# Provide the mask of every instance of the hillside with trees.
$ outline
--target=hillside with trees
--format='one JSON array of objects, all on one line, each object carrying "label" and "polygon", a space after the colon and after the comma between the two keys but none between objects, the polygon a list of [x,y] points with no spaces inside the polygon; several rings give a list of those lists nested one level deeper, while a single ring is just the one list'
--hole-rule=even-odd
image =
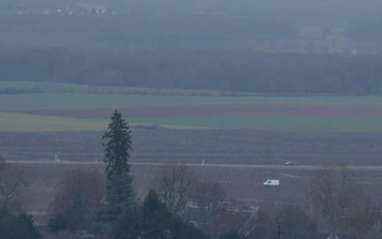
[{"label": "hillside with trees", "polygon": [[322,55],[307,55],[287,53],[279,54],[267,53],[239,50],[200,50],[148,51],[128,52],[130,51],[104,52],[71,51],[64,48],[0,48],[0,75],[2,79],[42,82],[75,83],[87,85],[110,86],[124,86],[150,88],[176,89],[213,90],[270,94],[323,94],[354,95],[381,94],[382,59],[380,56],[363,56],[353,57]]},{"label": "hillside with trees", "polygon": [[[378,9],[380,1],[373,1],[366,5],[356,1],[337,0],[333,1],[285,1],[243,0],[238,2],[209,0],[190,3],[186,1],[107,1],[54,1],[38,0],[32,1],[19,0],[0,4],[0,27],[2,34],[0,41],[0,81],[20,81],[73,83],[103,86],[124,86],[149,88],[214,90],[268,94],[316,94],[357,95],[381,93],[381,62],[382,46],[378,29],[380,19]],[[364,14],[357,14],[361,9]]]}]

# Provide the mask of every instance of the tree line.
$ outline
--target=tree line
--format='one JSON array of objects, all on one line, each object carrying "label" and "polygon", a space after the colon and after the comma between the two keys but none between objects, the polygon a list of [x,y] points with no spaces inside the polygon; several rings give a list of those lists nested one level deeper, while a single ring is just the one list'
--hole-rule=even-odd
[{"label": "tree line", "polygon": [[291,94],[295,95],[306,94],[362,95],[371,94],[380,94],[382,89],[381,81],[382,77],[382,58],[378,56],[361,56],[347,57],[328,55],[309,55],[280,53],[276,54],[237,50],[189,50],[100,52],[73,51],[63,48],[0,48],[0,79],[45,82],[72,83],[105,86],[123,86],[170,89],[194,89],[260,93],[261,94]]},{"label": "tree line", "polygon": [[[229,206],[226,192],[217,182],[199,180],[194,169],[180,163],[168,163],[158,166],[154,174],[153,182],[143,201],[139,199],[132,184],[133,179],[130,173],[130,154],[132,150],[132,136],[129,125],[120,112],[115,111],[111,118],[107,132],[103,135],[105,155],[105,177],[101,174],[93,171],[76,169],[65,173],[57,189],[53,204],[47,230],[42,230],[35,225],[31,216],[24,213],[20,204],[28,185],[25,174],[17,167],[8,165],[4,160],[0,158],[0,235],[6,239],[37,239],[43,237],[49,239],[78,239],[86,236],[94,238],[107,239],[265,239],[279,238],[288,239],[322,238],[326,236],[331,239],[339,238],[356,239],[378,239],[382,233],[382,223],[381,206],[369,199],[362,189],[358,175],[344,167],[328,167],[315,170],[304,188],[305,200],[291,204],[271,204],[258,206],[254,209],[245,209],[238,204]],[[195,221],[186,218],[190,211],[199,215]]]}]

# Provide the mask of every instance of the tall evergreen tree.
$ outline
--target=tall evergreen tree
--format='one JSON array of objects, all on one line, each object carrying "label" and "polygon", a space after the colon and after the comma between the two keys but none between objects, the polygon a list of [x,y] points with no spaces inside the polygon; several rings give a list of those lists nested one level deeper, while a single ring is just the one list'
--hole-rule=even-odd
[{"label": "tall evergreen tree", "polygon": [[122,118],[122,114],[116,110],[112,115],[108,130],[103,136],[105,151],[105,155],[104,162],[107,163],[106,171],[107,177],[106,190],[105,194],[107,205],[95,212],[95,222],[110,223],[114,222],[121,213],[122,212],[134,206],[135,193],[132,187],[132,179],[130,175],[130,166],[128,162],[130,158],[130,152],[132,149],[132,141],[131,132],[127,121]]},{"label": "tall evergreen tree", "polygon": [[115,111],[112,116],[108,128],[109,129],[104,135],[102,139],[108,141],[103,144],[105,148],[105,155],[104,162],[108,164],[106,169],[108,180],[114,175],[120,175],[124,173],[129,173],[130,167],[128,161],[130,158],[130,152],[132,149],[132,142],[131,131],[129,127],[128,122],[122,118],[121,112]]},{"label": "tall evergreen tree", "polygon": [[[118,208],[122,210],[133,205],[134,203],[135,195],[134,191],[132,187],[132,181],[131,176],[127,173],[123,173],[119,175],[112,175],[110,179],[107,181],[106,188],[106,199],[110,206]],[[121,212],[118,210],[116,210],[117,213]]]}]

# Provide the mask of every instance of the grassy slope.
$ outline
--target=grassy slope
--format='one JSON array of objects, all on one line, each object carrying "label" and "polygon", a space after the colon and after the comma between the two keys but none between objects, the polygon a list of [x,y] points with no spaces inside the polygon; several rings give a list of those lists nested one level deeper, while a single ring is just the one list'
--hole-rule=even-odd
[{"label": "grassy slope", "polygon": [[51,132],[74,131],[72,132],[81,131],[105,131],[107,127],[107,121],[80,119],[63,118],[46,116],[37,116],[21,114],[8,113],[4,113],[0,112],[0,132]]}]

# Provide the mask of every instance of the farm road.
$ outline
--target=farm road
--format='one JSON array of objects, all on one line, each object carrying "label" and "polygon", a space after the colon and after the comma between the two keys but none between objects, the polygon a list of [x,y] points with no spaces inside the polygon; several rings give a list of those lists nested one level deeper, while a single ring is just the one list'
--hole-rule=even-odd
[{"label": "farm road", "polygon": [[[310,166],[290,166],[270,165],[248,164],[201,164],[187,163],[186,166],[195,167],[210,167],[225,168],[254,169],[277,170],[294,171],[315,170],[319,169],[323,167],[322,165]],[[35,160],[31,161],[23,160],[8,160],[7,163],[14,164],[22,164],[26,165],[30,164],[34,165],[38,164],[45,165],[103,165],[103,162],[93,162],[89,161],[85,162],[67,161],[58,161],[60,162],[53,161]],[[359,171],[382,171],[382,166],[370,166],[364,165],[366,166],[347,166],[347,168],[352,170]],[[147,166],[151,166],[155,167],[160,165],[162,163],[148,162],[132,162],[131,165]],[[340,169],[344,166],[330,166],[331,168],[335,168]]]}]

